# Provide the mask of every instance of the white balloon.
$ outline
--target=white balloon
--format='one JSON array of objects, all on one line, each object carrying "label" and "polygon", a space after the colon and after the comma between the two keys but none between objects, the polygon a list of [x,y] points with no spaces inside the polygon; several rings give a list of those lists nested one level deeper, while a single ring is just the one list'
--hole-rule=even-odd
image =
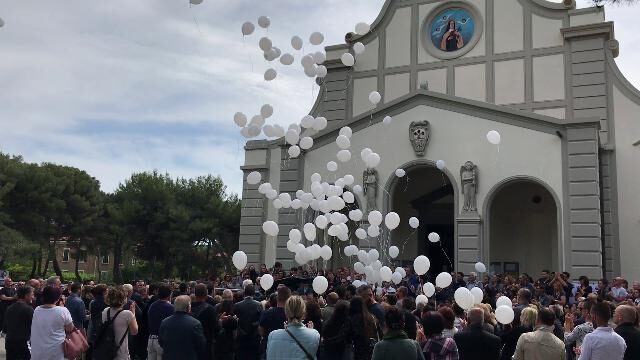
[{"label": "white balloon", "polygon": [[271,189],[267,191],[265,195],[268,199],[272,200],[276,198],[277,198],[278,194],[277,190]]},{"label": "white balloon", "polygon": [[256,171],[252,172],[247,176],[247,183],[251,185],[255,185],[257,184],[261,181],[261,177],[262,178],[260,173]]},{"label": "white balloon", "polygon": [[237,126],[242,127],[246,126],[247,122],[247,117],[244,113],[240,112],[237,112],[234,116],[234,121]]},{"label": "white balloon", "polygon": [[486,266],[481,262],[477,262],[474,267],[477,272],[482,273],[486,272]]},{"label": "white balloon", "polygon": [[363,189],[361,185],[355,185],[352,190],[355,194],[359,194],[363,193]]},{"label": "white balloon", "polygon": [[393,272],[396,272],[402,275],[402,278],[406,277],[406,270],[405,272],[404,268],[400,267],[396,267],[395,271]]},{"label": "white balloon", "polygon": [[275,69],[271,68],[269,69],[267,69],[264,74],[264,80],[266,81],[270,81],[274,80],[277,76],[277,72]]},{"label": "white balloon", "polygon": [[273,286],[274,280],[273,276],[269,274],[265,274],[260,277],[260,285],[265,291],[270,289]]},{"label": "white balloon", "polygon": [[264,195],[265,194],[270,190],[272,189],[272,185],[271,184],[267,182],[260,185],[258,189],[259,193]]},{"label": "white balloon", "polygon": [[367,157],[374,152],[369,148],[364,148],[363,150],[362,148],[360,155],[361,155],[361,159],[366,162]]},{"label": "white balloon", "polygon": [[390,230],[394,230],[395,229],[399,226],[400,222],[400,217],[397,213],[393,212],[389,212],[385,217],[385,223],[386,227]]},{"label": "white balloon", "polygon": [[299,134],[301,133],[302,129],[298,124],[293,123],[288,126],[288,130],[292,130]]},{"label": "white balloon", "polygon": [[266,29],[267,28],[270,26],[271,22],[270,18],[267,16],[260,16],[258,19],[258,25],[261,27]]},{"label": "white balloon", "polygon": [[462,309],[467,310],[471,308],[474,304],[474,298],[470,291],[465,287],[461,287],[455,290],[454,299],[457,305],[461,307]]},{"label": "white balloon", "polygon": [[419,255],[414,261],[414,267],[416,274],[421,275],[423,275],[427,273],[430,267],[430,263],[429,259],[425,256],[423,255]]},{"label": "white balloon", "polygon": [[423,296],[422,294],[417,296],[415,301],[416,303],[416,305],[425,305],[428,303],[428,299],[424,294]]},{"label": "white balloon", "polygon": [[328,73],[327,67],[323,65],[319,65],[316,69],[316,73],[317,77],[322,78],[326,77]]},{"label": "white balloon", "polygon": [[361,228],[360,228],[355,231],[355,233],[356,237],[361,240],[363,240],[367,238],[367,231]]},{"label": "white balloon", "polygon": [[495,145],[499,145],[501,142],[501,136],[499,132],[494,130],[492,130],[488,132],[486,136],[488,141],[492,144]]},{"label": "white balloon", "polygon": [[347,191],[342,194],[342,197],[345,202],[346,203],[351,204],[355,202],[355,197],[352,192]]},{"label": "white balloon", "polygon": [[504,325],[509,324],[513,322],[515,316],[513,308],[510,306],[498,306],[495,312],[495,316],[497,321]]},{"label": "white balloon", "polygon": [[377,226],[381,225],[383,217],[382,216],[381,212],[374,210],[375,211],[370,211],[368,215],[368,220],[371,225]]},{"label": "white balloon", "polygon": [[255,137],[259,135],[261,132],[261,127],[256,125],[252,125],[247,127],[249,136],[251,137]]},{"label": "white balloon", "polygon": [[303,228],[304,234],[308,241],[314,241],[316,237],[316,228],[314,224],[312,223],[306,223]]},{"label": "white balloon", "polygon": [[446,288],[447,287],[451,284],[453,279],[452,279],[451,275],[447,272],[442,272],[436,276],[436,286],[442,289]]},{"label": "white balloon", "polygon": [[314,290],[317,294],[321,295],[325,293],[328,287],[328,280],[323,276],[316,276],[313,281],[312,286]]},{"label": "white balloon", "polygon": [[283,202],[279,199],[274,199],[272,203],[272,204],[275,209],[279,209],[283,208]]},{"label": "white balloon", "polygon": [[282,126],[275,124],[277,125],[273,125],[274,135],[274,137],[278,137],[279,138],[284,136],[285,134],[284,128]]},{"label": "white balloon", "polygon": [[288,53],[284,53],[280,58],[281,65],[282,64],[287,66],[293,64],[294,60],[295,62],[294,56]]},{"label": "white balloon", "polygon": [[420,223],[419,221],[420,220],[415,217],[411,217],[409,220],[409,224],[411,228],[416,229],[418,228]]},{"label": "white balloon", "polygon": [[379,226],[373,225],[372,225],[367,229],[367,233],[369,236],[374,238],[379,236],[380,234],[380,230]]},{"label": "white balloon", "polygon": [[367,34],[370,30],[370,25],[366,23],[362,22],[361,22],[357,24],[356,25],[355,30],[356,34],[361,35],[363,35]]},{"label": "white balloon", "polygon": [[325,62],[326,60],[326,55],[323,51],[319,51],[312,54],[315,63],[319,65]]},{"label": "white balloon", "polygon": [[470,290],[470,291],[473,296],[474,300],[474,304],[481,304],[484,296],[482,289],[478,288],[480,287],[475,287]]},{"label": "white balloon", "polygon": [[352,67],[355,63],[355,59],[352,54],[348,53],[344,53],[341,57],[341,61],[344,65],[348,67]]},{"label": "white balloon", "polygon": [[261,107],[260,113],[263,118],[266,119],[272,116],[274,111],[273,107],[270,104],[266,104]]},{"label": "white balloon", "polygon": [[512,306],[512,301],[509,297],[505,296],[502,296],[498,298],[496,302],[496,307],[503,306],[513,307]]},{"label": "white balloon", "polygon": [[285,135],[285,140],[291,145],[297,145],[297,144],[299,140],[299,133],[294,130],[295,129],[289,129]]},{"label": "white balloon", "polygon": [[397,285],[401,282],[403,277],[402,276],[400,273],[396,272],[394,272],[391,279],[392,282]]},{"label": "white balloon", "polygon": [[254,126],[261,127],[264,125],[266,120],[261,116],[263,115],[256,115],[252,117],[250,122],[250,126]]},{"label": "white balloon", "polygon": [[393,122],[393,118],[390,116],[385,116],[383,120],[383,124],[385,125],[389,125]]},{"label": "white balloon", "polygon": [[321,45],[324,40],[324,36],[322,33],[318,32],[314,32],[310,35],[309,42],[313,45]]},{"label": "white balloon", "polygon": [[288,153],[291,158],[296,158],[300,155],[301,151],[300,147],[296,146],[298,145],[294,145],[290,147],[289,146]]},{"label": "white balloon", "polygon": [[337,171],[338,167],[337,163],[333,161],[331,161],[327,163],[327,167],[326,165],[328,171],[333,172]]},{"label": "white balloon", "polygon": [[242,28],[242,34],[245,36],[250,35],[254,32],[255,28],[255,26],[252,22],[246,21],[248,22],[243,23]]},{"label": "white balloon", "polygon": [[326,118],[324,117],[316,117],[313,124],[313,129],[317,131],[320,131],[326,128],[328,122]]},{"label": "white balloon", "polygon": [[379,255],[380,255],[377,249],[372,249],[368,251],[368,256],[371,262],[373,262],[379,259]]},{"label": "white balloon", "polygon": [[301,58],[301,64],[304,68],[308,68],[314,66],[314,64],[315,66],[313,57],[311,54],[307,54]]},{"label": "white balloon", "polygon": [[388,282],[392,280],[392,277],[393,273],[391,269],[389,267],[385,266],[380,269],[380,277],[382,281],[384,281]]},{"label": "white balloon", "polygon": [[293,36],[291,40],[291,44],[294,49],[297,50],[301,50],[301,49],[303,46],[303,39],[298,36]]},{"label": "white balloon", "polygon": [[339,135],[336,139],[336,143],[340,149],[347,149],[351,146],[350,141],[348,137],[344,135]]},{"label": "white balloon", "polygon": [[380,163],[381,159],[379,155],[376,153],[372,153],[368,155],[365,161],[368,168],[373,168],[377,167]]},{"label": "white balloon", "polygon": [[365,52],[366,49],[364,44],[360,42],[358,42],[354,44],[353,49],[355,54],[359,55]]},{"label": "white balloon", "polygon": [[348,217],[349,215],[349,219],[350,219],[357,222],[361,221],[363,217],[363,213],[360,209],[350,210]]},{"label": "white balloon", "polygon": [[290,252],[294,253],[296,252],[298,243],[292,242],[294,241],[289,240],[288,242],[287,240],[287,248]]},{"label": "white balloon", "polygon": [[268,235],[273,236],[277,236],[279,232],[279,228],[277,224],[273,221],[266,221],[265,223],[264,221],[262,228],[264,232]]},{"label": "white balloon", "polygon": [[315,221],[315,225],[320,229],[325,229],[327,226],[329,221],[328,221],[327,217],[323,215],[319,215],[316,219]]},{"label": "white balloon", "polygon": [[395,259],[399,254],[399,248],[396,246],[391,246],[389,249],[389,256],[393,259]]},{"label": "white balloon", "polygon": [[403,169],[396,169],[395,174],[397,177],[401,178],[405,176],[406,175],[406,171]]},{"label": "white balloon", "polygon": [[442,160],[438,160],[436,163],[436,167],[440,170],[444,170],[446,166],[446,162]]},{"label": "white balloon", "polygon": [[364,264],[360,262],[356,262],[354,265],[354,270],[359,274],[363,274],[365,271],[365,266]]},{"label": "white balloon", "polygon": [[259,41],[259,46],[262,51],[265,52],[269,51],[273,46],[272,40],[270,38],[266,37],[262,37]]},{"label": "white balloon", "polygon": [[343,127],[342,127],[339,132],[339,135],[341,135],[345,136],[350,139],[352,136],[353,132],[351,128],[347,126]]},{"label": "white balloon", "polygon": [[263,53],[264,59],[270,62],[275,60],[276,59],[280,56],[281,52],[278,48],[274,47]]},{"label": "white balloon", "polygon": [[373,105],[377,105],[381,100],[381,95],[379,92],[375,91],[374,91],[369,94],[369,100]]},{"label": "white balloon", "polygon": [[332,256],[332,250],[328,245],[324,245],[321,249],[321,256],[323,260],[329,260]]},{"label": "white balloon", "polygon": [[343,177],[345,185],[350,186],[355,182],[355,179],[353,175],[348,174]]},{"label": "white balloon", "polygon": [[428,235],[429,242],[436,243],[440,241],[440,237],[438,233],[433,232]]},{"label": "white balloon", "polygon": [[301,149],[307,150],[311,148],[313,146],[314,142],[312,138],[310,137],[302,137],[304,138],[300,139],[299,145]]},{"label": "white balloon", "polygon": [[237,251],[233,254],[232,259],[232,261],[234,265],[238,270],[242,270],[246,267],[247,263],[247,255],[242,251]]},{"label": "white balloon", "polygon": [[299,229],[291,229],[289,233],[289,239],[294,243],[298,243],[301,241],[302,235]]},{"label": "white balloon", "polygon": [[351,152],[348,150],[340,150],[337,154],[337,159],[341,162],[345,163],[350,161],[351,159]]},{"label": "white balloon", "polygon": [[423,293],[428,297],[430,297],[434,295],[435,291],[436,290],[434,285],[430,282],[428,282],[423,285]]}]

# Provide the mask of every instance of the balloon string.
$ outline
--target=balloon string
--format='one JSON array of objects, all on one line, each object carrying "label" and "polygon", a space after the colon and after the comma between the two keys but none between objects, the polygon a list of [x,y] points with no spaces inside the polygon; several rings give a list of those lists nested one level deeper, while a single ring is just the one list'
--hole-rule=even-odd
[{"label": "balloon string", "polygon": [[446,252],[443,247],[442,245],[442,241],[439,241],[440,246],[442,251],[444,255],[448,261],[452,270],[453,270],[453,265],[450,259],[446,253]]},{"label": "balloon string", "polygon": [[402,246],[402,251],[404,254],[405,248],[405,247],[410,238],[418,231],[417,227],[415,230],[408,235],[404,242]]}]

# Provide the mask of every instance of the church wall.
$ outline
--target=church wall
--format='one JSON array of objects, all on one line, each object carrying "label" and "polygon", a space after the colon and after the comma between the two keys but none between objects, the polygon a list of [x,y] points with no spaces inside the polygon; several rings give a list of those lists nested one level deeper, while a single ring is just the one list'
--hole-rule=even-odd
[{"label": "church wall", "polygon": [[[377,37],[367,43],[364,43],[365,47],[365,51],[361,54],[356,56],[357,60],[353,70],[358,71],[377,70],[378,66],[379,48],[379,40]],[[342,55],[340,54],[338,58]]]},{"label": "church wall", "polygon": [[510,0],[494,0],[494,23],[493,30],[494,38],[493,45],[495,54],[518,51],[522,51],[524,46],[524,22],[523,7],[518,1]]},{"label": "church wall", "polygon": [[524,102],[525,94],[524,59],[516,59],[518,60],[500,61],[494,63],[495,88],[494,92],[496,104],[512,104]]},{"label": "church wall", "polygon": [[356,116],[368,111],[374,109],[374,105],[369,101],[369,96],[371,92],[378,90],[378,81],[377,77],[368,77],[366,78],[359,78],[353,80],[353,93],[352,97],[353,101],[353,116]]},{"label": "church wall", "polygon": [[418,72],[418,79],[416,88],[420,88],[426,82],[428,90],[445,94],[447,93],[447,68],[440,68],[442,69],[437,69]]},{"label": "church wall", "polygon": [[400,74],[388,75],[385,78],[385,86],[384,101],[389,102],[394,100],[409,93],[411,89],[410,88],[410,75],[411,74],[407,73]]},{"label": "church wall", "polygon": [[386,29],[386,48],[385,67],[388,68],[410,65],[411,43],[411,8],[409,7],[398,8],[395,13]]},{"label": "church wall", "polygon": [[459,66],[455,68],[455,95],[464,98],[485,102],[486,100],[486,83],[485,64],[476,64],[474,65]]},{"label": "church wall", "polygon": [[613,97],[615,120],[615,138],[616,142],[615,155],[615,162],[617,182],[617,191],[619,195],[617,199],[617,207],[619,224],[621,273],[629,279],[640,279],[640,246],[639,242],[640,226],[640,192],[638,188],[640,173],[640,146],[634,144],[640,140],[640,122],[637,117],[640,112],[640,102],[637,98],[632,101],[628,95],[620,90],[617,86],[613,86]]},{"label": "church wall", "polygon": [[533,95],[534,101],[540,101],[561,100],[565,98],[565,87],[564,56],[562,53],[557,55],[533,57]]}]

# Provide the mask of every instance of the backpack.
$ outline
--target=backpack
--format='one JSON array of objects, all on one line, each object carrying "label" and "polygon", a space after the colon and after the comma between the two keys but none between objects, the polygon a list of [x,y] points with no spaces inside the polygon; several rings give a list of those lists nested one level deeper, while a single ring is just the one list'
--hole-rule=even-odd
[{"label": "backpack", "polygon": [[124,310],[119,310],[112,319],[110,316],[110,308],[107,311],[107,321],[103,322],[99,328],[92,352],[94,360],[112,360],[116,358],[118,351],[122,345],[129,331],[128,327],[121,339],[117,343],[116,339],[114,325],[115,318]]}]

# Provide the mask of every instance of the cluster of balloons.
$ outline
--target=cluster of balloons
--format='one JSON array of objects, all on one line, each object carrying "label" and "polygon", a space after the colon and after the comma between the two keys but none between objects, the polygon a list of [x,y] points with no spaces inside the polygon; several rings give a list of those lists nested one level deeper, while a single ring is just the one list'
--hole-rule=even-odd
[{"label": "cluster of balloons", "polygon": [[[355,59],[354,55],[349,52],[342,54],[341,59],[342,64],[348,67],[352,67],[355,63]],[[355,33],[361,36],[367,34],[370,30],[370,25],[366,23],[362,22],[356,25],[355,29]],[[365,45],[361,42],[357,42],[352,46],[353,52],[357,55],[362,55],[365,51]]]}]

